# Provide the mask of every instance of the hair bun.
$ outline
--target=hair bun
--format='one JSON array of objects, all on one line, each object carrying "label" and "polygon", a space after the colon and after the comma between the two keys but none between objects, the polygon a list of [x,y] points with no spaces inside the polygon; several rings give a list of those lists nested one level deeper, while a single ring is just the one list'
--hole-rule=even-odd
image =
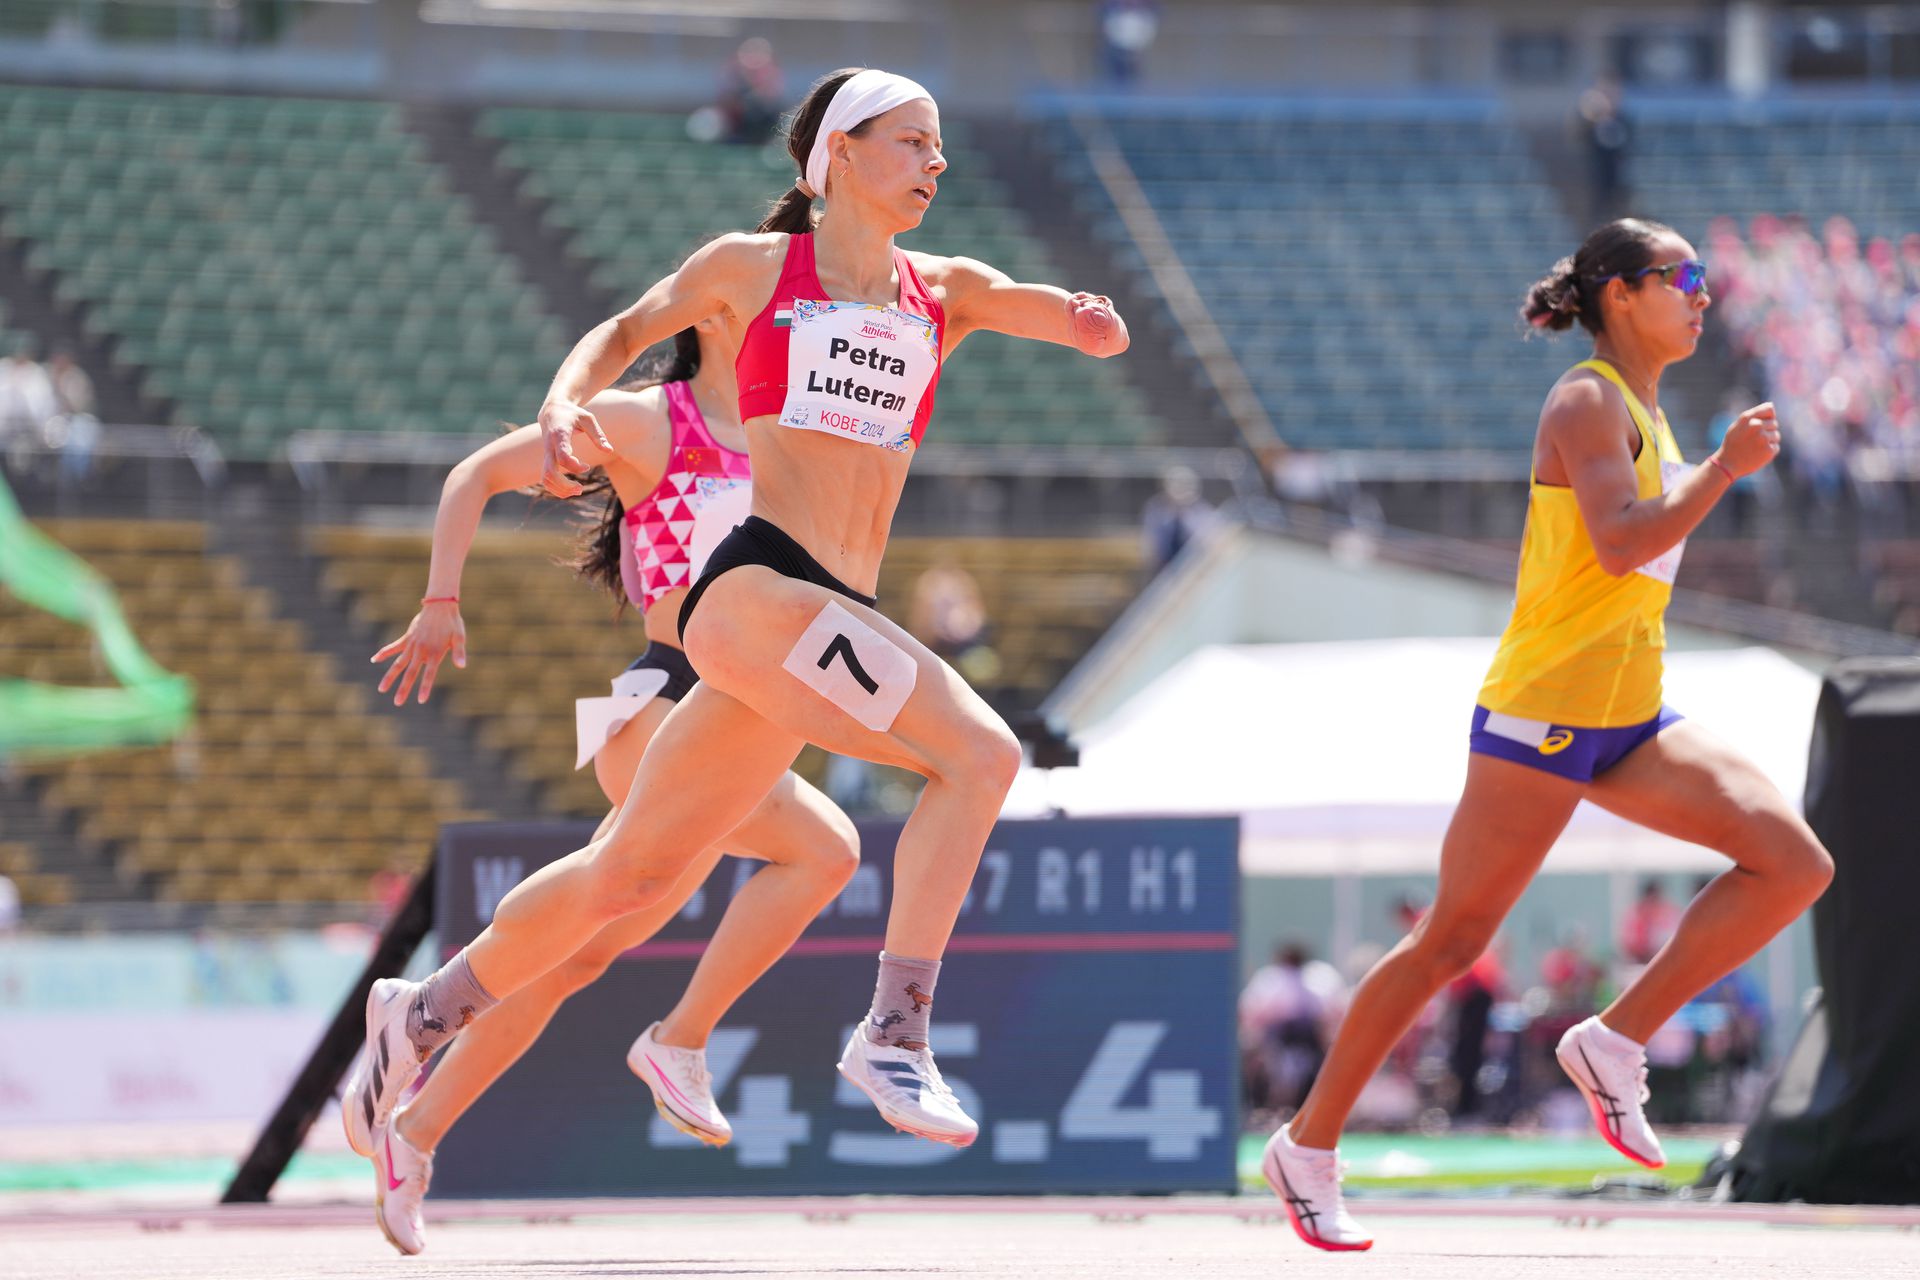
[{"label": "hair bun", "polygon": [[1530,287],[1520,312],[1522,318],[1532,329],[1558,332],[1571,328],[1581,317],[1583,310],[1582,292],[1574,257],[1568,256],[1559,260],[1547,274]]}]

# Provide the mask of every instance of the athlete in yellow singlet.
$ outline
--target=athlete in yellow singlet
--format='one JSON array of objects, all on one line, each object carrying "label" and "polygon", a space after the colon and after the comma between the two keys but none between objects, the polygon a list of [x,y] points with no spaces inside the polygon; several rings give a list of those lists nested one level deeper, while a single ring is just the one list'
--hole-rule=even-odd
[{"label": "athlete in yellow singlet", "polygon": [[1343,1207],[1335,1142],[1360,1091],[1430,999],[1481,955],[1583,798],[1656,831],[1714,849],[1734,864],[1695,898],[1670,941],[1605,1011],[1568,1031],[1556,1056],[1588,1102],[1601,1135],[1624,1156],[1657,1169],[1665,1159],[1645,1117],[1645,1043],[1685,1002],[1749,958],[1817,898],[1832,876],[1832,860],[1798,814],[1751,762],[1662,704],[1663,617],[1686,538],[1737,479],[1771,464],[1780,445],[1773,407],[1765,403],[1740,415],[1717,452],[1696,468],[1685,465],[1657,401],[1661,372],[1694,352],[1710,302],[1704,265],[1684,238],[1658,223],[1625,219],[1604,225],[1532,288],[1521,314],[1537,328],[1558,331],[1577,323],[1594,336],[1593,355],[1563,375],[1547,397],[1537,432],[1514,610],[1474,709],[1467,785],[1442,846],[1439,889],[1432,911],[1366,976],[1307,1100],[1268,1144],[1263,1169],[1302,1239],[1326,1250],[1366,1249],[1372,1240]]}]

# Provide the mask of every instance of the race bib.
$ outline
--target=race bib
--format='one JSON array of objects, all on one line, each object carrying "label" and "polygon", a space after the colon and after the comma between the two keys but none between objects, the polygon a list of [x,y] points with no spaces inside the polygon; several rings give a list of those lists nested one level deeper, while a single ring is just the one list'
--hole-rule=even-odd
[{"label": "race bib", "polygon": [[795,299],[790,321],[788,387],[779,424],[790,428],[819,431],[897,451],[912,448],[912,428],[921,402],[938,364],[938,333],[931,319],[882,305]]},{"label": "race bib", "polygon": [[[1684,539],[1634,571],[1669,585],[1674,584],[1681,562],[1686,542]],[[1681,480],[1694,469],[1690,464],[1662,460],[1660,464],[1661,472],[1662,494],[1672,492]]]},{"label": "race bib", "polygon": [[752,493],[751,481],[743,479],[701,475],[696,478],[694,489],[684,499],[694,514],[694,524],[688,545],[689,581],[697,581],[718,544],[737,526],[745,521],[750,513]]}]

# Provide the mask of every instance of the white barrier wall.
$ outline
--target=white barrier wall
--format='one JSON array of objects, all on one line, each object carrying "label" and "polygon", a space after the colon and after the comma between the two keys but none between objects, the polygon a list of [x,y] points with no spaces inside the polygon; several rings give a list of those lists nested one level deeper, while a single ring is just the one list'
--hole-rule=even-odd
[{"label": "white barrier wall", "polygon": [[294,1009],[234,1009],[155,1012],[0,1013],[0,1126],[203,1121],[263,1121],[280,1101],[323,1031],[331,1012]]}]

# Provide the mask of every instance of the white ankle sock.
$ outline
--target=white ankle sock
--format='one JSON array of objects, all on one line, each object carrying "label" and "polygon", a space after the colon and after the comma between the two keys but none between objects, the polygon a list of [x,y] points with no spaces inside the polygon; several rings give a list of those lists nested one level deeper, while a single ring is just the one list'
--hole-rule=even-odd
[{"label": "white ankle sock", "polygon": [[1644,1052],[1644,1045],[1631,1039],[1627,1036],[1610,1028],[1596,1016],[1593,1020],[1603,1047],[1618,1052]]}]

